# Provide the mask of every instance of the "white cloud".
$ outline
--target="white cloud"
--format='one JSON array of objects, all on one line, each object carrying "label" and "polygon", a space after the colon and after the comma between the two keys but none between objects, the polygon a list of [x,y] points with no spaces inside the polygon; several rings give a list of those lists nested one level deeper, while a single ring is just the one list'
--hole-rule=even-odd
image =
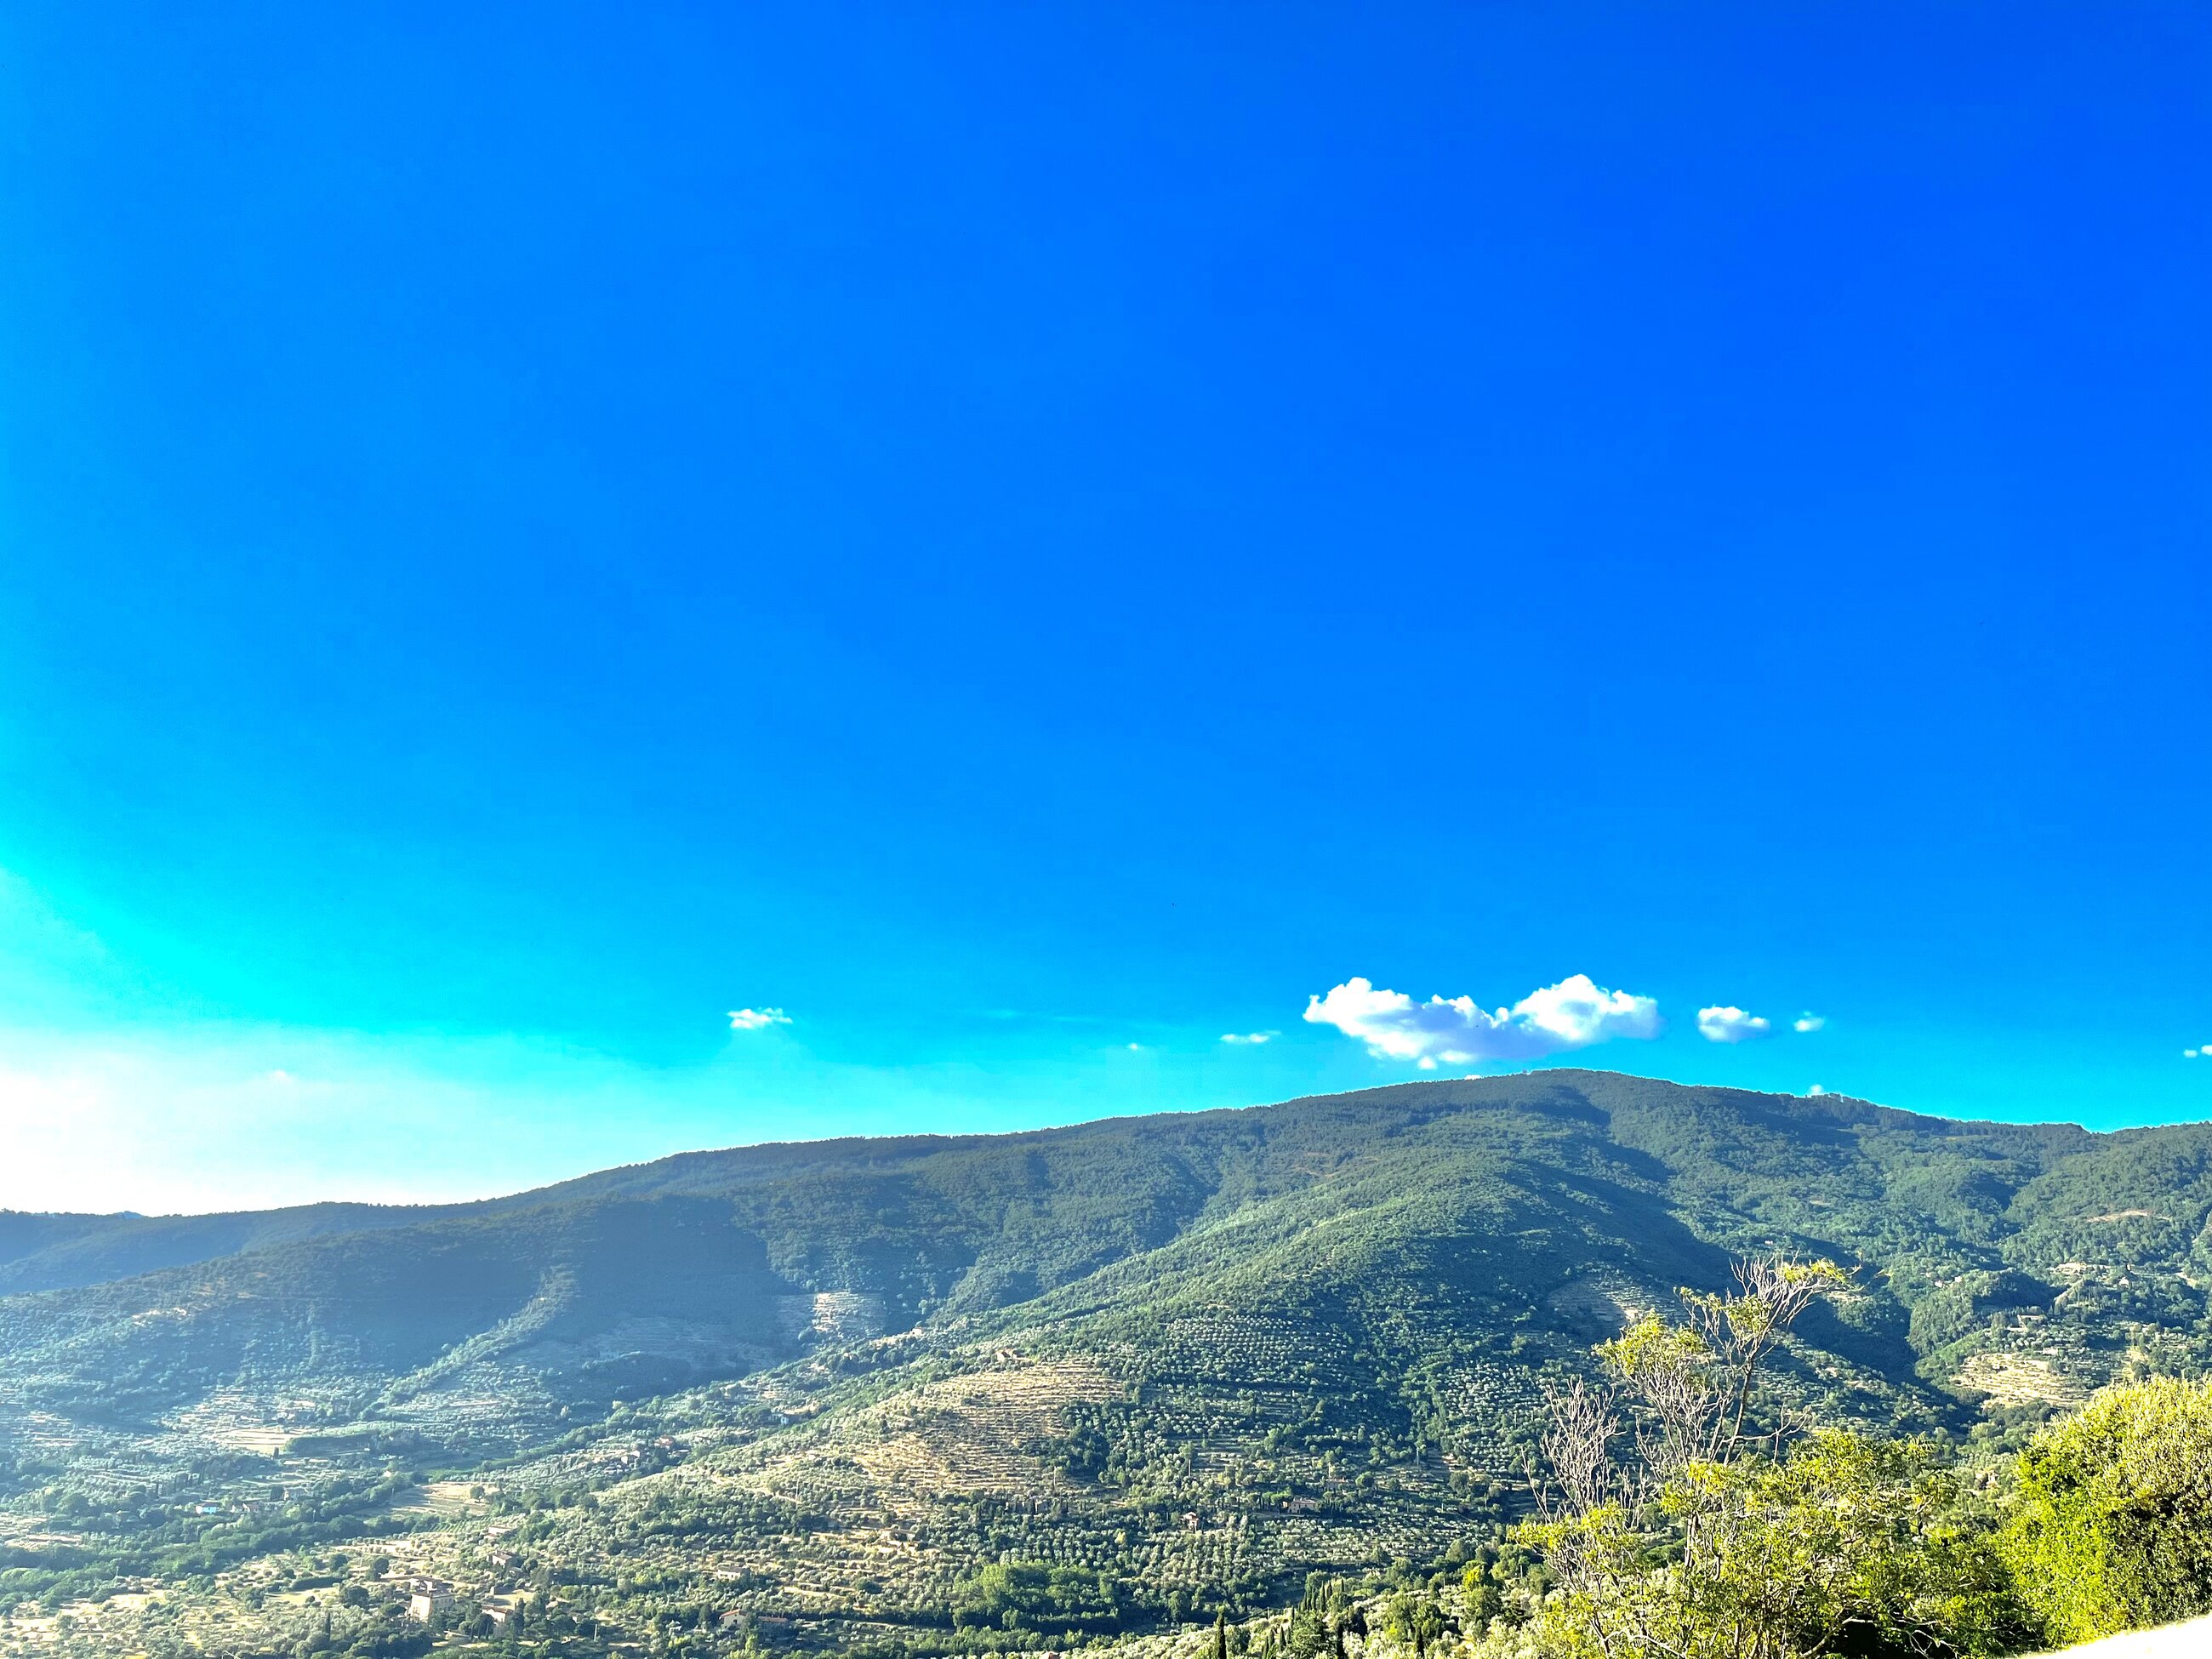
[{"label": "white cloud", "polygon": [[1822,1030],[1826,1023],[1826,1018],[1807,1011],[1800,1014],[1792,1023],[1792,1030],[1800,1034],[1809,1034]]},{"label": "white cloud", "polygon": [[1714,1042],[1734,1044],[1765,1038],[1774,1034],[1771,1024],[1765,1017],[1756,1016],[1734,1006],[1717,1006],[1701,1008],[1697,1014],[1697,1029],[1702,1036]]},{"label": "white cloud", "polygon": [[728,1012],[732,1030],[738,1031],[750,1031],[792,1023],[791,1018],[781,1007],[766,1007],[757,1009],[747,1007]]},{"label": "white cloud", "polygon": [[1234,1033],[1224,1033],[1219,1039],[1224,1044],[1240,1045],[1263,1045],[1274,1039],[1280,1033],[1271,1030],[1243,1034]]},{"label": "white cloud", "polygon": [[1827,1092],[1823,1086],[1818,1084],[1814,1084],[1807,1091],[1808,1096],[1816,1097],[1825,1096]]},{"label": "white cloud", "polygon": [[1422,1069],[1434,1069],[1437,1063],[1528,1060],[1617,1038],[1650,1039],[1663,1029],[1654,999],[1598,988],[1587,975],[1577,974],[1528,995],[1510,1007],[1486,1012],[1468,996],[1417,1003],[1407,994],[1375,988],[1368,979],[1356,976],[1310,1000],[1303,1018],[1309,1023],[1328,1024],[1364,1042],[1373,1056],[1412,1061]]},{"label": "white cloud", "polygon": [[2204,1048],[2186,1048],[2183,1051],[2185,1059],[2194,1059],[2201,1057],[2212,1057],[2212,1045],[2206,1045]]}]

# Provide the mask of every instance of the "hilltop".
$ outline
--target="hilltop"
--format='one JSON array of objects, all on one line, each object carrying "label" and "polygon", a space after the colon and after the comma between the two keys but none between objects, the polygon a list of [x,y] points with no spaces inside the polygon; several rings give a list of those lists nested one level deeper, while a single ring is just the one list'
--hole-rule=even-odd
[{"label": "hilltop", "polygon": [[[347,1205],[210,1218],[0,1217],[0,1442],[12,1583],[58,1598],[116,1578],[276,1594],[301,1576],[295,1553],[370,1538],[396,1565],[497,1592],[534,1584],[736,1621],[775,1640],[929,1645],[957,1607],[995,1626],[1100,1633],[1290,1598],[1308,1571],[1451,1559],[1514,1504],[1543,1376],[1571,1370],[1631,1312],[1724,1280],[1731,1255],[1778,1249],[1858,1267],[1857,1291],[1804,1323],[1781,1380],[1816,1415],[1953,1432],[2032,1417],[2123,1374],[2202,1368],[2212,1130],[2199,1125],[2107,1133],[1931,1119],[1839,1097],[1781,1097],[1563,1069],[1000,1136],[846,1140],[686,1154],[484,1203],[404,1211]],[[1037,1583],[981,1576],[1008,1561],[1038,1566]]]}]

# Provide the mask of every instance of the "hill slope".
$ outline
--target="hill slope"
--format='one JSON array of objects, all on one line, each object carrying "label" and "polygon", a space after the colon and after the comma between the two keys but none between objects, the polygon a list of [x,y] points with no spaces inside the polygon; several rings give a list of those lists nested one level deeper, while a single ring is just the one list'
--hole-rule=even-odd
[{"label": "hill slope", "polygon": [[[2133,1364],[2188,1370],[2203,1355],[2212,1133],[2199,1126],[2110,1134],[1930,1120],[1841,1098],[1794,1099],[1556,1070],[1006,1136],[846,1141],[684,1155],[486,1204],[371,1216],[349,1231],[271,1221],[246,1248],[143,1273],[0,1297],[0,1419],[19,1530],[71,1522],[88,1548],[191,1532],[178,1514],[209,1503],[241,1541],[253,1492],[342,1492],[391,1463],[479,1471],[405,1547],[454,1577],[484,1572],[498,1509],[528,1510],[504,1571],[631,1581],[647,1568],[747,1616],[829,1620],[840,1641],[940,1619],[981,1565],[1012,1556],[1090,1575],[1063,1612],[1069,1629],[1178,1613],[1224,1595],[1263,1600],[1307,1569],[1400,1554],[1426,1560],[1506,1500],[1547,1371],[1571,1367],[1631,1310],[1724,1279],[1731,1254],[1782,1248],[1864,1265],[1861,1293],[1805,1326],[1787,1384],[1811,1409],[1925,1425],[1967,1423],[1978,1395],[2028,1406],[2070,1399]],[[20,1263],[101,1233],[67,1217]],[[397,1523],[358,1506],[342,1525]]]}]

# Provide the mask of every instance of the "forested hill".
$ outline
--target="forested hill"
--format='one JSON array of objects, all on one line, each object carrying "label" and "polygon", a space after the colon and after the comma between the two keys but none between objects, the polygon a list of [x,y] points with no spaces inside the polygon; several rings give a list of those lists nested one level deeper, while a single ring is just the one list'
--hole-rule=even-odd
[{"label": "forested hill", "polygon": [[[1932,1120],[1838,1097],[1777,1097],[1576,1070],[1407,1085],[1245,1110],[1147,1116],[1015,1135],[848,1139],[684,1154],[478,1204],[410,1209],[343,1204],[207,1218],[0,1216],[0,1291],[45,1293],[0,1297],[0,1340],[14,1369],[112,1378],[143,1407],[159,1410],[225,1383],[394,1379],[458,1357],[532,1370],[563,1403],[744,1371],[819,1346],[814,1297],[849,1301],[847,1320],[883,1333],[1015,1309],[1127,1263],[1074,1298],[1103,1311],[1163,1271],[1234,1280],[1269,1254],[1267,1240],[1320,1224],[1391,1275],[1444,1279],[1425,1293],[1450,1298],[1452,1263],[1510,1257],[1516,1326],[1545,1322],[1532,1309],[1578,1278],[1632,1299],[1713,1279],[1729,1252],[1781,1245],[1870,1266],[1860,1332],[1834,1340],[1893,1382],[1954,1382],[1960,1365],[2014,1392],[2068,1392],[2101,1373],[2130,1334],[2191,1333],[2203,1309],[2191,1269],[2212,1196],[2212,1131],[2197,1125],[2095,1135],[2070,1126],[2018,1127]],[[1995,1335],[2002,1318],[2042,1314],[2064,1329],[2018,1353]]]},{"label": "forested hill", "polygon": [[[567,1554],[613,1552],[625,1509],[700,1487],[726,1510],[711,1536],[659,1545],[673,1570],[748,1573],[800,1547],[830,1601],[859,1613],[925,1607],[1049,1506],[1054,1546],[1186,1599],[1373,1553],[1428,1550],[1513,1483],[1544,1371],[1577,1366],[1626,1313],[1725,1279],[1731,1255],[1780,1249],[1861,1267],[1858,1291],[1804,1323],[1784,1382],[1815,1409],[1911,1426],[1967,1425],[1984,1399],[2027,1408],[2067,1401],[2130,1369],[2194,1370],[2204,1353],[2212,1128],[2193,1126],[2118,1133],[1942,1121],[1838,1097],[1781,1097],[1564,1069],[999,1136],[847,1140],[687,1154],[485,1203],[413,1211],[342,1206],[198,1219],[5,1217],[0,1243],[9,1284],[51,1287],[0,1297],[0,1470],[18,1513],[155,1514],[263,1488],[295,1493],[441,1469],[509,1493],[598,1485],[603,1502],[563,1523]],[[441,1533],[459,1550],[476,1538],[465,1504]]]}]

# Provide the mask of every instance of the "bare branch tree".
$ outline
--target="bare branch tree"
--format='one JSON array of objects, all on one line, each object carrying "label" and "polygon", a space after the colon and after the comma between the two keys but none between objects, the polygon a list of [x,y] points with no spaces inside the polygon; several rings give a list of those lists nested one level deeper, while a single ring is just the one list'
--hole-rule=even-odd
[{"label": "bare branch tree", "polygon": [[[1679,1549],[1672,1565],[1656,1567],[1661,1577],[1695,1584],[1725,1559],[1742,1516],[1748,1454],[1765,1449],[1778,1458],[1790,1423],[1779,1413],[1771,1436],[1750,1432],[1760,1373],[1792,1325],[1819,1297],[1849,1287],[1851,1276],[1829,1261],[1802,1262],[1778,1255],[1737,1263],[1733,1292],[1680,1291],[1685,1316],[1678,1322],[1650,1314],[1597,1350],[1606,1380],[1548,1388],[1540,1448],[1549,1481],[1532,1465],[1528,1474],[1543,1521],[1537,1531],[1553,1577],[1580,1609],[1583,1636],[1601,1655],[1679,1659],[1706,1650],[1680,1618],[1678,1602],[1640,1594],[1666,1549]],[[1735,1659],[1759,1659],[1778,1651],[1769,1618],[1757,1617],[1738,1626]],[[1615,1447],[1626,1434],[1633,1455],[1616,1459]]]},{"label": "bare branch tree", "polygon": [[1580,1378],[1564,1388],[1546,1388],[1547,1421],[1540,1442],[1544,1458],[1572,1512],[1586,1514],[1612,1499],[1615,1474],[1611,1444],[1621,1431],[1620,1419],[1611,1394],[1592,1389]]}]

